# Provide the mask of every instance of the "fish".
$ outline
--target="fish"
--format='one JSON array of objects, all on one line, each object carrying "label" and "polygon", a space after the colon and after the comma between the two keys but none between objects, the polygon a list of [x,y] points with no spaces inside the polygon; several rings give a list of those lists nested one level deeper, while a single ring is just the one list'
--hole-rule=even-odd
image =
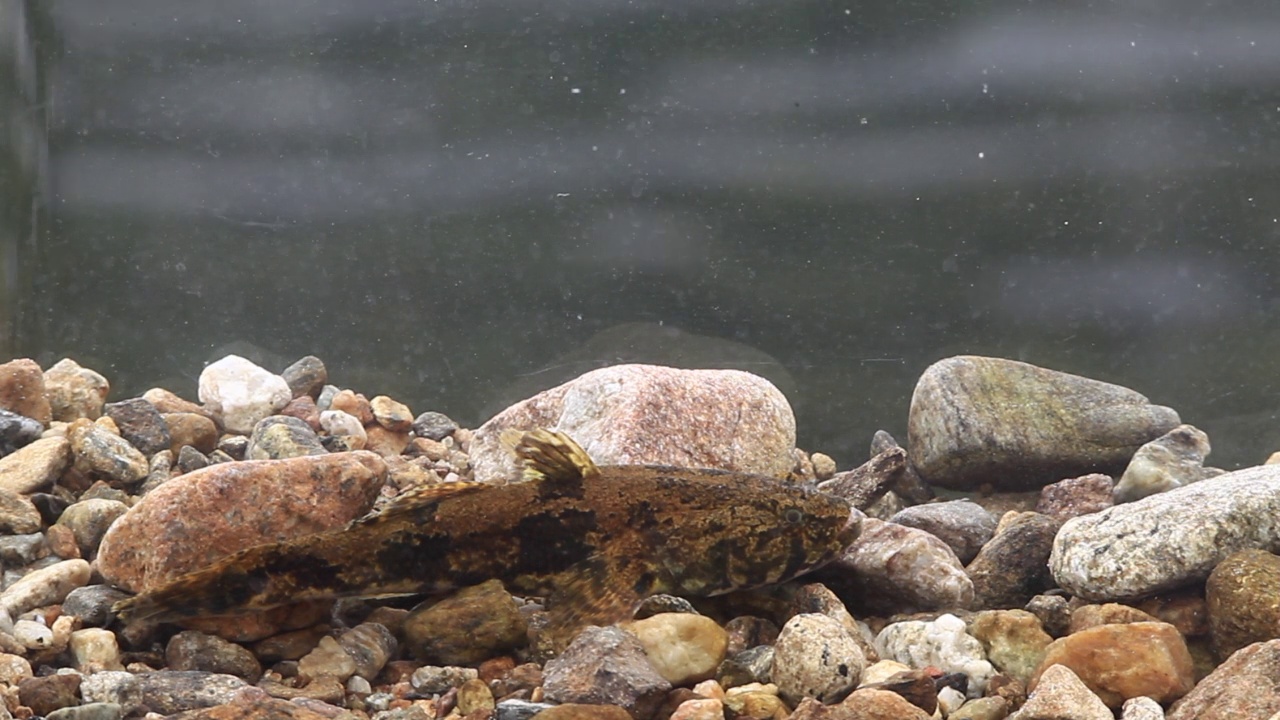
[{"label": "fish", "polygon": [[539,429],[525,432],[508,430],[501,439],[520,461],[521,479],[507,484],[460,482],[421,487],[401,495],[386,507],[338,529],[248,548],[115,604],[113,609],[123,622],[179,622],[183,619],[241,615],[301,601],[403,595],[441,595],[497,578],[512,594],[545,598],[549,617],[545,632],[559,650],[585,625],[609,625],[629,619],[642,600],[655,594],[706,597],[782,583],[834,560],[858,535],[858,516],[846,501],[813,488],[758,475],[721,470],[639,465],[597,466],[582,447],[564,433]]}]

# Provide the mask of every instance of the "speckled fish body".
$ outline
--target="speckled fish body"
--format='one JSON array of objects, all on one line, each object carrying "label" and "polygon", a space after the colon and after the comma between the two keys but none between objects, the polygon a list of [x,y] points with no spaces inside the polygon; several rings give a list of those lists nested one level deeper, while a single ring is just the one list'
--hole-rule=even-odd
[{"label": "speckled fish body", "polygon": [[576,443],[562,434],[539,430],[508,439],[524,466],[525,481],[501,485],[462,483],[433,486],[409,493],[381,512],[356,521],[342,529],[247,549],[116,605],[122,618],[172,621],[187,617],[234,615],[299,601],[354,596],[443,593],[497,578],[513,593],[547,597],[553,631],[562,634],[586,624],[607,624],[627,619],[642,598],[658,593],[699,597],[779,583],[828,562],[857,536],[847,502],[805,487],[760,476],[723,471],[651,466],[596,466]]}]

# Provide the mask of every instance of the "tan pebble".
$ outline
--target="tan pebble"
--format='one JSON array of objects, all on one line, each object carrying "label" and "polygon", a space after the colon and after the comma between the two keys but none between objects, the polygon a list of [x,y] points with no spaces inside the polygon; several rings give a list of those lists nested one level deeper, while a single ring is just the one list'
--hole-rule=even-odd
[{"label": "tan pebble", "polygon": [[458,688],[456,709],[464,715],[483,709],[493,709],[496,704],[493,696],[486,682],[477,678],[466,682]]},{"label": "tan pebble", "polygon": [[82,557],[73,531],[68,526],[55,524],[46,530],[45,535],[49,547],[53,554],[64,559],[74,559]]},{"label": "tan pebble", "polygon": [[814,473],[818,480],[826,480],[832,477],[837,471],[837,465],[834,459],[823,453],[813,453],[810,458],[814,469]]},{"label": "tan pebble", "polygon": [[692,690],[697,694],[705,698],[723,700],[726,694],[725,689],[715,680],[706,680],[696,684]]}]

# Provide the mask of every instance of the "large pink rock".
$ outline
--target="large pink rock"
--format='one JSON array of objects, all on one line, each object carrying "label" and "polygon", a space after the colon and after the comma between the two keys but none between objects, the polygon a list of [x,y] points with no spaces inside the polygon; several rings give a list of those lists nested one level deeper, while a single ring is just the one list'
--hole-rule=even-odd
[{"label": "large pink rock", "polygon": [[107,581],[130,592],[141,592],[239,550],[261,544],[337,528],[369,511],[386,479],[388,467],[376,454],[362,451],[276,460],[233,462],[213,465],[167,481],[152,491],[111,526],[100,544],[97,567]]},{"label": "large pink rock", "polygon": [[477,481],[505,481],[519,477],[512,456],[499,440],[503,429],[531,429],[539,427],[562,431],[574,438],[601,465],[646,464],[725,469],[781,477],[788,475],[794,464],[795,418],[787,399],[773,384],[761,377],[739,370],[687,370],[651,365],[628,364],[598,369],[505,409],[477,430],[468,451]]}]

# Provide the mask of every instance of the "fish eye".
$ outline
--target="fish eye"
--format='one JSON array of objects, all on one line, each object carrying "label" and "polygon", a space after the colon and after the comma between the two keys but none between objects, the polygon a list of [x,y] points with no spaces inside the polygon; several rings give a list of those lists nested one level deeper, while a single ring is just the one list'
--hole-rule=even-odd
[{"label": "fish eye", "polygon": [[803,514],[798,508],[787,508],[783,514],[784,521],[790,524],[799,524],[803,519]]}]

